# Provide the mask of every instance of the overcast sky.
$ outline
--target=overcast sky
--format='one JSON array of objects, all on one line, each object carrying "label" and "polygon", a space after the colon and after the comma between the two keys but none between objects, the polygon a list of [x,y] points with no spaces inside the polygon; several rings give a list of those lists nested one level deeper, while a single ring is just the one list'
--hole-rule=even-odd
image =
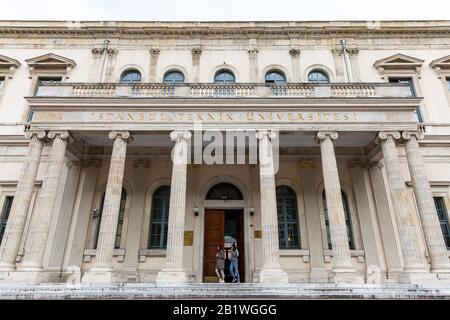
[{"label": "overcast sky", "polygon": [[201,20],[205,21],[220,20],[390,20],[394,19],[399,20],[432,19],[450,20],[450,0],[69,0],[0,0],[0,19],[43,20],[185,20],[194,21]]}]

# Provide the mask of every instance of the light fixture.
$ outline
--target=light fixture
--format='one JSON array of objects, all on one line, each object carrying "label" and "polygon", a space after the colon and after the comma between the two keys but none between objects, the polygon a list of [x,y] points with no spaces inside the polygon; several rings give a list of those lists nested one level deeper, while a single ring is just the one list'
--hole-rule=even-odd
[{"label": "light fixture", "polygon": [[199,208],[197,207],[195,208],[194,209],[194,214],[195,216],[199,216]]},{"label": "light fixture", "polygon": [[253,208],[249,208],[249,210],[250,216],[254,216],[255,209]]}]

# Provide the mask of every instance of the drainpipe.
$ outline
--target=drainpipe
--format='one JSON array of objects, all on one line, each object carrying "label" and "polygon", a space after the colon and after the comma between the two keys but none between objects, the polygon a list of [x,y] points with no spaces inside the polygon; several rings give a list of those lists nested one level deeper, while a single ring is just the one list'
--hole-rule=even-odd
[{"label": "drainpipe", "polygon": [[99,74],[98,78],[98,82],[104,82],[105,74],[105,68],[107,60],[107,52],[110,41],[111,40],[105,40],[103,45],[102,52],[102,56],[101,61]]},{"label": "drainpipe", "polygon": [[347,78],[347,82],[353,82],[353,78],[351,66],[349,58],[347,51],[347,41],[344,39],[343,39],[340,41],[343,54],[343,58],[344,60]]}]

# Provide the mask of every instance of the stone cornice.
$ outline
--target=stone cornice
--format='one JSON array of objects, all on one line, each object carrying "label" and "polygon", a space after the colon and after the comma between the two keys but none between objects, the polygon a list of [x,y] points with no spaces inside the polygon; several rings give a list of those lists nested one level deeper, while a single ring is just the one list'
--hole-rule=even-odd
[{"label": "stone cornice", "polygon": [[121,38],[125,37],[134,38],[149,37],[182,38],[186,37],[237,38],[249,38],[270,37],[290,39],[294,37],[315,36],[345,36],[356,35],[360,37],[371,37],[375,36],[392,37],[410,35],[428,37],[435,36],[450,35],[450,21],[417,21],[411,22],[405,21],[363,22],[256,22],[229,22],[225,23],[215,22],[79,22],[74,25],[66,22],[10,21],[0,21],[0,37],[59,37],[82,37],[86,38],[95,37]]}]

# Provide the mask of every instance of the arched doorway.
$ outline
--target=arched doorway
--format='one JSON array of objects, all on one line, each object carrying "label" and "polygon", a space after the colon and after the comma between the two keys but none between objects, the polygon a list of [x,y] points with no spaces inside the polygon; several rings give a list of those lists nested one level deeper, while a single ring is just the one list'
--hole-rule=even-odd
[{"label": "arched doorway", "polygon": [[239,253],[238,261],[240,277],[240,282],[245,282],[245,269],[244,220],[244,210],[240,208],[233,208],[232,203],[241,202],[244,200],[241,190],[231,183],[223,182],[215,185],[208,190],[205,200],[209,203],[218,203],[210,208],[205,208],[204,239],[204,254],[203,277],[203,282],[218,282],[218,278],[215,271],[216,261],[217,246],[221,245],[224,249],[226,253],[225,270],[225,282],[232,282],[233,279],[230,268],[230,256],[231,246],[236,242]]}]

